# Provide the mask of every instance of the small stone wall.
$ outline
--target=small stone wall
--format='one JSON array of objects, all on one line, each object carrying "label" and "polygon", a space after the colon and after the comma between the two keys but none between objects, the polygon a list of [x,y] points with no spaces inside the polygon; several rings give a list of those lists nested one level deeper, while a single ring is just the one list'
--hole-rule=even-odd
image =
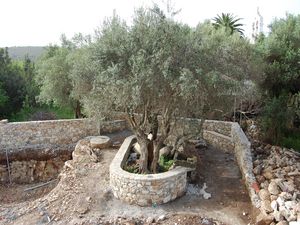
[{"label": "small stone wall", "polygon": [[142,206],[149,206],[153,204],[160,204],[169,202],[181,196],[185,193],[187,185],[187,172],[193,170],[182,167],[177,167],[173,170],[162,173],[145,175],[130,173],[122,169],[129,155],[131,146],[136,140],[134,136],[126,138],[112,162],[110,166],[110,185],[112,188],[113,193],[115,197],[130,204],[136,204]]},{"label": "small stone wall", "polygon": [[[203,131],[203,137],[208,143],[221,149],[222,151],[234,153],[234,144],[231,137],[232,122],[221,121],[209,120],[205,120],[202,127]],[[181,118],[177,121],[175,129],[175,134],[188,133],[199,133],[199,128],[201,124],[201,120],[200,119],[190,118]]]},{"label": "small stone wall", "polygon": [[221,134],[225,136],[231,137],[231,132],[232,124],[234,123],[230,122],[223,121],[211,120],[205,120],[204,124],[203,125],[203,129],[209,131],[213,131],[219,134]]},{"label": "small stone wall", "polygon": [[[56,178],[64,164],[65,161],[71,159],[71,155],[77,141],[85,137],[99,134],[99,126],[95,121],[87,119],[75,119],[71,120],[55,120],[43,121],[17,122],[9,123],[5,120],[0,122],[0,183],[9,183],[9,169],[10,171],[10,180],[15,183],[30,183],[42,181],[46,181],[50,179]],[[127,125],[125,121],[117,120],[118,121],[103,122],[99,125],[101,133],[110,133],[126,129]],[[7,155],[11,167],[7,168]]]},{"label": "small stone wall", "polygon": [[221,150],[225,152],[229,152],[233,153],[234,149],[234,142],[233,142],[231,137],[230,136],[226,136],[213,131],[204,130],[203,134],[203,138],[210,144],[217,147]]},{"label": "small stone wall", "polygon": [[232,140],[234,143],[234,153],[241,172],[243,176],[252,204],[256,207],[259,208],[261,204],[261,201],[259,197],[256,192],[257,187],[258,188],[257,184],[256,179],[253,173],[253,165],[251,151],[251,144],[247,138],[245,134],[241,128],[238,123],[233,123],[231,132]]},{"label": "small stone wall", "polygon": [[[87,136],[99,135],[99,127],[95,121],[88,119],[74,119],[70,120],[56,120],[42,121],[20,122],[4,123],[0,123],[0,152],[4,149],[11,149],[29,145],[54,144],[58,145],[65,144],[75,143],[79,140]],[[109,133],[125,129],[127,126],[126,122],[121,120],[109,122],[104,122],[100,124],[100,129],[101,133]]]}]

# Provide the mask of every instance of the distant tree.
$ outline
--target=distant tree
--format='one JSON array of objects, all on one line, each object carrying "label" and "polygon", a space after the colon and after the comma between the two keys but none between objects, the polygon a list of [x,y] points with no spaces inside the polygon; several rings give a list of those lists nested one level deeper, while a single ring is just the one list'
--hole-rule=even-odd
[{"label": "distant tree", "polygon": [[221,15],[217,15],[217,17],[213,18],[214,23],[213,24],[216,29],[220,28],[224,28],[225,30],[231,34],[232,34],[235,32],[241,33],[239,34],[242,36],[244,36],[244,31],[241,27],[244,25],[240,23],[238,23],[241,19],[242,18],[237,18],[231,14],[227,13],[222,13]]},{"label": "distant tree", "polygon": [[260,56],[256,53],[254,48],[247,39],[240,38],[240,34],[236,32],[229,36],[225,29],[214,29],[213,25],[208,21],[197,26],[195,32],[196,37],[193,41],[193,43],[197,48],[198,56],[191,59],[189,59],[193,65],[201,69],[207,80],[207,89],[210,99],[205,106],[205,110],[210,116],[210,118],[219,119],[224,119],[224,116],[233,112],[235,102],[238,102],[245,99],[245,91],[250,80],[258,80],[262,76],[261,67],[262,61]]},{"label": "distant tree", "polygon": [[6,96],[5,104],[0,106],[0,117],[8,117],[12,114],[18,112],[22,108],[25,95],[24,84],[24,80],[22,76],[22,68],[19,64],[12,62],[8,54],[7,48],[5,49],[0,49],[0,82],[2,85],[2,96]]},{"label": "distant tree", "polygon": [[25,84],[25,90],[26,94],[25,99],[24,106],[31,107],[33,107],[37,105],[36,99],[39,93],[39,90],[37,85],[35,81],[35,65],[30,59],[28,56],[29,55],[26,55],[22,64],[23,72],[23,76]]},{"label": "distant tree", "polygon": [[[300,15],[295,16],[289,14],[283,19],[276,19],[270,26],[270,32],[268,36],[263,38],[258,42],[256,44],[257,49],[263,57],[265,63],[264,70],[264,75],[262,81],[259,83],[265,100],[265,108],[263,118],[266,121],[263,123],[266,136],[272,143],[279,143],[285,131],[291,127],[292,121],[300,118],[300,114],[296,113],[300,111],[300,106],[297,104],[293,104],[293,102],[298,103],[297,99],[300,92],[300,48]],[[268,116],[270,113],[274,113],[279,115]],[[295,116],[285,116],[290,114]]]},{"label": "distant tree", "polygon": [[[8,95],[7,97],[6,92],[3,88],[1,82],[0,85],[0,107],[6,106],[4,105],[6,104],[8,100]],[[1,118],[1,114],[0,116]]]},{"label": "distant tree", "polygon": [[89,35],[85,36],[79,33],[69,40],[64,34],[61,37],[61,47],[55,45],[47,47],[47,50],[37,63],[37,73],[35,81],[36,81],[40,89],[40,93],[38,97],[39,101],[49,104],[54,104],[54,105],[71,107],[74,111],[74,117],[79,118],[83,116],[81,111],[80,96],[73,91],[74,86],[72,78],[72,74],[81,70],[81,68],[77,65],[82,63],[82,57],[80,53],[84,47],[90,44],[91,38]]},{"label": "distant tree", "polygon": [[74,109],[74,117],[77,118],[79,117],[77,101],[71,97],[72,86],[71,81],[69,77],[69,73],[71,68],[68,62],[67,58],[70,52],[70,50],[64,47],[50,46],[45,54],[41,58],[37,63],[37,74],[35,79],[40,89],[40,93],[38,97],[38,101],[48,104],[52,104],[59,106],[65,106],[70,107]]},{"label": "distant tree", "polygon": [[263,39],[257,46],[263,57],[266,63],[264,80],[262,81],[261,86],[267,92],[269,96],[273,97],[273,96],[277,97],[285,92],[294,94],[300,92],[300,34],[300,16],[286,15],[288,16],[284,19],[275,20],[270,26],[271,30],[269,36]]}]

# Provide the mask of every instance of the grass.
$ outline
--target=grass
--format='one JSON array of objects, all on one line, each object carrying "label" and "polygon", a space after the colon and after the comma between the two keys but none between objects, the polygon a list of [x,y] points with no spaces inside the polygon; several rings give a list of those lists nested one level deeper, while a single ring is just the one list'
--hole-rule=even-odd
[{"label": "grass", "polygon": [[287,148],[292,148],[297,151],[300,152],[300,131],[299,130],[295,131],[286,133],[285,137],[282,138],[281,145]]},{"label": "grass", "polygon": [[42,106],[34,107],[26,107],[22,109],[17,113],[12,115],[9,119],[10,122],[17,122],[28,121],[34,113],[41,112],[50,112],[56,115],[57,119],[70,119],[74,118],[72,109],[68,108],[64,108],[51,106],[45,105],[40,105]]}]

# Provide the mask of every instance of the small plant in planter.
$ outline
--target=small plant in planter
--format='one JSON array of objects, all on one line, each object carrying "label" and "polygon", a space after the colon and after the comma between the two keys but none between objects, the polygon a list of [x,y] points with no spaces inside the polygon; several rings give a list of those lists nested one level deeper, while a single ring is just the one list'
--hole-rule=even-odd
[{"label": "small plant in planter", "polygon": [[159,162],[159,171],[164,172],[168,171],[174,164],[174,159],[163,155],[161,157],[160,155]]}]

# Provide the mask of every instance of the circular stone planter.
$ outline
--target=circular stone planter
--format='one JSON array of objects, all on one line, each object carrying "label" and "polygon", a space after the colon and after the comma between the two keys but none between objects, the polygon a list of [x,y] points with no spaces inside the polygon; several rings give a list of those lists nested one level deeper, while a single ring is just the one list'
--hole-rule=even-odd
[{"label": "circular stone planter", "polygon": [[115,197],[130,204],[136,204],[142,206],[149,206],[155,204],[162,204],[173,200],[185,194],[187,185],[187,172],[191,171],[194,169],[177,166],[172,170],[163,173],[146,175],[130,173],[122,169],[125,164],[130,152],[131,147],[136,141],[135,135],[126,138],[123,143],[112,162],[110,166],[110,185]]}]

